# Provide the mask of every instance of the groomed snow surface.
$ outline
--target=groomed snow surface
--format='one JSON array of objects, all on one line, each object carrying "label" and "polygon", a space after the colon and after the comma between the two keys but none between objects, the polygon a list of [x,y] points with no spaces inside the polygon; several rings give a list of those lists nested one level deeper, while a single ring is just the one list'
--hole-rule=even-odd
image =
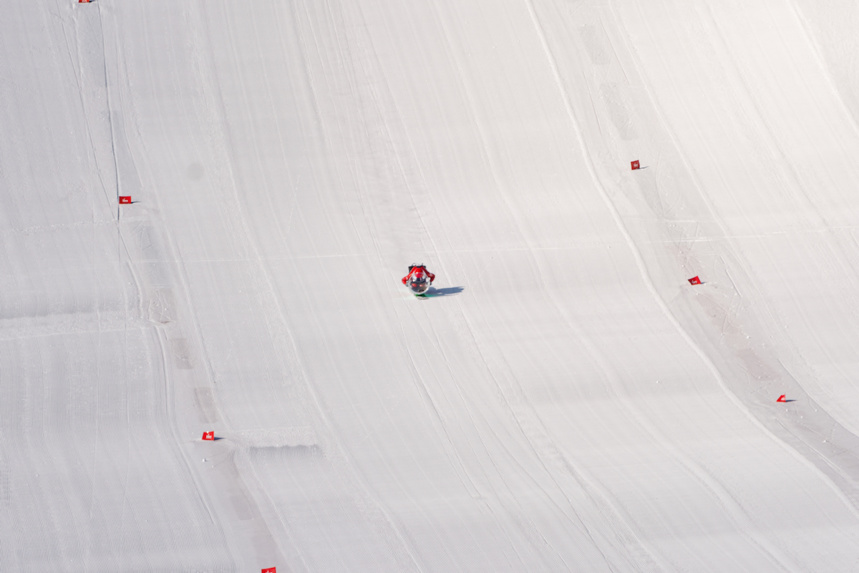
[{"label": "groomed snow surface", "polygon": [[[859,35],[859,6],[852,0],[578,0],[276,0],[94,1],[3,2],[0,35],[0,571],[486,571],[859,571]],[[416,299],[399,282],[410,263],[424,263],[438,276],[432,298]]]}]

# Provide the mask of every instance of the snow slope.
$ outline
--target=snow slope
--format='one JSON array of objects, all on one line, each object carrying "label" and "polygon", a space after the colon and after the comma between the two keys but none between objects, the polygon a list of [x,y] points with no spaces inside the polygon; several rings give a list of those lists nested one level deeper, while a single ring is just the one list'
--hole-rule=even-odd
[{"label": "snow slope", "polygon": [[[268,1],[98,2],[86,5],[57,1],[6,4],[0,23],[0,215],[0,398],[0,570],[115,571],[334,571],[854,571],[859,569],[859,432],[857,255],[859,114],[855,27],[859,12],[850,2],[625,0]],[[424,301],[408,295],[397,279],[416,261],[438,274],[435,296]],[[221,439],[200,441],[208,429]]]}]

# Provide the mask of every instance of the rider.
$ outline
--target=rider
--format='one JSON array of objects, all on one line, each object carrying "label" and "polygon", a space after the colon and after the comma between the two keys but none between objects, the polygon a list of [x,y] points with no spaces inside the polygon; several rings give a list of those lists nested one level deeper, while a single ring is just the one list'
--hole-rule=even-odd
[{"label": "rider", "polygon": [[425,265],[422,264],[418,265],[409,265],[409,272],[406,276],[402,278],[402,284],[407,284],[411,281],[423,282],[428,277],[430,284],[434,281],[435,277],[436,276],[428,271]]}]

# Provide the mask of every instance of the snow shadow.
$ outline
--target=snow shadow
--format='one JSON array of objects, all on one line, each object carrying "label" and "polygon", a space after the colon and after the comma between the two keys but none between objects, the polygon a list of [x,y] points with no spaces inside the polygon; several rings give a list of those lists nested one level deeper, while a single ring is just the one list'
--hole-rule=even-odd
[{"label": "snow shadow", "polygon": [[453,295],[461,293],[465,287],[457,286],[455,287],[447,287],[439,289],[432,287],[428,290],[425,296],[428,297],[439,297]]}]

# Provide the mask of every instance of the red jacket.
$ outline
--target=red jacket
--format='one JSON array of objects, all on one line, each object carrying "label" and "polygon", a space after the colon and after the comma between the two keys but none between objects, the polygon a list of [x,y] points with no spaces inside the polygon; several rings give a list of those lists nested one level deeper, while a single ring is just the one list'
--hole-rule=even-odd
[{"label": "red jacket", "polygon": [[403,284],[407,284],[410,279],[419,276],[424,275],[428,278],[431,284],[435,279],[435,275],[429,272],[426,267],[421,265],[412,267],[407,275],[401,279]]}]

